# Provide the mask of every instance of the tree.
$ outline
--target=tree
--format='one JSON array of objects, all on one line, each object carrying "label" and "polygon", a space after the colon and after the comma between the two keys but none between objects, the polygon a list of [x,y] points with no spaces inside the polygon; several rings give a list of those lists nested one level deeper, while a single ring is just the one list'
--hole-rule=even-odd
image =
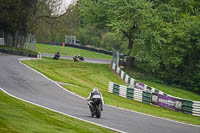
[{"label": "tree", "polygon": [[[5,37],[10,34],[12,37],[12,39],[13,41],[7,43],[13,43],[9,45],[17,46],[21,45],[23,48],[23,43],[25,39],[21,39],[24,40],[21,42],[20,40],[20,44],[16,44],[17,41],[16,41],[19,36],[23,36],[22,38],[31,32],[34,32],[36,21],[42,18],[47,18],[51,19],[55,16],[52,16],[52,11],[55,11],[53,7],[57,6],[60,0],[59,1],[53,0],[28,0],[30,1],[24,0],[1,0],[0,9],[1,14],[0,15],[0,30],[4,32],[6,35]],[[41,3],[48,6],[51,13],[45,16],[38,13],[39,6],[42,5]]]},{"label": "tree", "polygon": [[[51,18],[45,17],[42,18],[37,21],[38,25],[38,26],[35,33],[39,42],[59,42],[64,41],[65,34],[66,35],[75,35],[79,29],[78,29],[80,24],[79,17],[79,11],[78,4],[76,4],[72,3],[72,4],[68,6],[65,13],[57,15],[51,15]],[[48,13],[48,8],[44,9],[45,8],[41,8],[40,14],[40,16],[42,11],[43,15],[44,16],[49,16]]]},{"label": "tree", "polygon": [[128,38],[129,42],[128,46],[129,50],[128,55],[130,55],[132,50],[133,45],[134,37],[139,34],[142,29],[146,26],[148,22],[148,18],[152,17],[151,16],[152,8],[152,4],[149,2],[145,0],[139,0],[141,1],[135,0],[117,0],[97,1],[99,2],[88,0],[82,0],[81,3],[81,13],[84,23],[92,23],[98,25],[96,26],[101,28],[101,27],[105,28],[105,26],[106,26],[119,35],[122,34],[126,37]]},{"label": "tree", "polygon": [[112,48],[113,48],[117,50],[122,50],[120,47],[120,43],[121,43],[120,39],[118,39],[116,38],[114,33],[108,32],[106,33],[102,36],[102,44],[104,48],[110,50],[111,52]]},{"label": "tree", "polygon": [[[149,63],[146,66],[145,70],[150,70],[147,72],[154,72],[157,76],[159,78],[163,80],[169,84],[176,84],[184,86],[184,87],[193,91],[200,89],[199,82],[199,76],[198,78],[199,72],[199,54],[198,56],[199,48],[198,46],[199,42],[199,28],[197,28],[199,24],[199,10],[198,6],[200,2],[195,0],[189,1],[190,0],[178,1],[169,0],[165,1],[160,1],[154,0],[153,8],[157,15],[156,20],[154,16],[154,21],[158,21],[156,23],[145,29],[140,37],[143,36],[140,40],[140,44],[136,46],[135,52],[138,58],[144,59]],[[146,45],[150,46],[148,51],[144,46],[148,46]],[[148,29],[151,34],[148,35]]]}]

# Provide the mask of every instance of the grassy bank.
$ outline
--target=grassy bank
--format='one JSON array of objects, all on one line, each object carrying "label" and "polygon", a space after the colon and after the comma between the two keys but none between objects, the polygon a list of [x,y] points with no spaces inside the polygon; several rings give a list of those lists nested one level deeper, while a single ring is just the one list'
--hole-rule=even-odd
[{"label": "grassy bank", "polygon": [[73,84],[71,85],[62,85],[69,90],[74,92],[82,96],[87,97],[92,89],[93,87],[97,87],[103,93],[104,99],[106,104],[108,104],[136,111],[157,116],[171,119],[187,123],[190,123],[200,125],[200,117],[196,117],[191,115],[181,113],[151,105],[141,103],[133,100],[127,99],[108,93],[108,82],[111,81],[121,84],[123,84],[123,83],[116,74],[115,74],[110,70],[109,65],[99,64],[90,64],[82,62],[77,62],[75,63],[71,61],[66,60],[62,60],[54,61],[51,59],[46,58],[42,60],[24,61],[23,62],[46,75],[52,79],[58,81]]},{"label": "grassy bank", "polygon": [[112,56],[111,56],[104,54],[99,53],[86,50],[75,48],[70,47],[66,47],[51,45],[40,44],[36,44],[35,47],[35,51],[43,53],[51,54],[55,54],[58,50],[59,51],[61,55],[70,56],[78,55],[80,54],[81,56],[93,58],[104,59],[112,59]]},{"label": "grassy bank", "polygon": [[26,103],[11,97],[1,91],[0,92],[0,133],[40,133],[72,133],[100,133],[102,132],[109,133],[113,132],[109,130],[104,128],[99,127],[95,125],[91,124],[69,117],[44,109],[40,107],[35,106],[31,104]]}]

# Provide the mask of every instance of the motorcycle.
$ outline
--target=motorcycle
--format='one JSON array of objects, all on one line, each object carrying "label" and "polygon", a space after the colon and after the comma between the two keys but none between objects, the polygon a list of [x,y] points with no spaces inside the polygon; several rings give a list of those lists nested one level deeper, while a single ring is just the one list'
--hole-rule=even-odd
[{"label": "motorcycle", "polygon": [[58,52],[57,51],[53,58],[54,60],[58,60],[60,57],[60,53]]},{"label": "motorcycle", "polygon": [[84,57],[82,56],[78,56],[78,57],[80,61],[84,61]]},{"label": "motorcycle", "polygon": [[102,109],[101,110],[102,106],[101,100],[99,97],[98,99],[94,99],[88,103],[90,109],[91,115],[92,117],[97,116],[95,117],[99,118],[101,117],[101,113]]},{"label": "motorcycle", "polygon": [[84,57],[82,56],[74,56],[73,58],[74,62],[80,61],[84,61]]}]

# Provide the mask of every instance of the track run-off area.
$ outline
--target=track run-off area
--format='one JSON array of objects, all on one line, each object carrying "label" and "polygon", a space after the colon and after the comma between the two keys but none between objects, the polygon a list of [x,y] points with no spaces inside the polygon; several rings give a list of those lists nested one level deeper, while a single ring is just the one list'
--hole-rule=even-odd
[{"label": "track run-off area", "polygon": [[9,55],[5,54],[0,54],[0,88],[9,95],[28,102],[69,116],[102,126],[109,128],[118,132],[139,133],[200,133],[200,126],[192,125],[161,118],[156,117],[122,109],[114,107],[108,105],[104,105],[104,110],[102,113],[102,117],[99,119],[91,117],[90,114],[86,99],[76,95],[63,88],[58,84],[45,76],[21,63],[20,62],[20,56]]}]

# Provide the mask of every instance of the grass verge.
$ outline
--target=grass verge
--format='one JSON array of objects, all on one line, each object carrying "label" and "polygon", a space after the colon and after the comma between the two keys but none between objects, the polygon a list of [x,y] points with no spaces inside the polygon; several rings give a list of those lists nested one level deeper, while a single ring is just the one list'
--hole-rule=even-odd
[{"label": "grass verge", "polygon": [[52,45],[40,44],[36,44],[35,47],[35,51],[43,53],[51,54],[55,54],[58,50],[59,51],[61,55],[70,56],[79,55],[79,54],[84,57],[96,58],[101,59],[112,59],[112,56],[100,53],[90,51],[76,48],[69,47],[65,47]]},{"label": "grass verge", "polygon": [[38,133],[89,133],[93,133],[102,132],[109,133],[113,132],[113,131],[85,122],[66,116],[42,108],[19,100],[11,97],[1,91],[0,92],[0,132],[5,133],[33,133],[31,132]]},{"label": "grass verge", "polygon": [[54,61],[51,59],[46,58],[42,60],[22,61],[26,64],[39,71],[47,76],[52,79],[58,81],[73,84],[73,86],[71,85],[62,85],[67,89],[80,95],[86,97],[88,96],[93,87],[97,87],[102,93],[106,104],[114,105],[115,106],[124,108],[135,111],[153,115],[160,117],[167,118],[174,120],[193,124],[200,125],[200,117],[198,117],[178,112],[155,106],[142,103],[132,100],[120,97],[113,94],[108,93],[108,82],[111,81],[121,84],[123,84],[123,80],[122,82],[119,77],[118,77],[110,70],[109,65],[101,64],[91,64],[83,62],[77,62],[75,63],[71,61],[65,60],[60,60]]}]

